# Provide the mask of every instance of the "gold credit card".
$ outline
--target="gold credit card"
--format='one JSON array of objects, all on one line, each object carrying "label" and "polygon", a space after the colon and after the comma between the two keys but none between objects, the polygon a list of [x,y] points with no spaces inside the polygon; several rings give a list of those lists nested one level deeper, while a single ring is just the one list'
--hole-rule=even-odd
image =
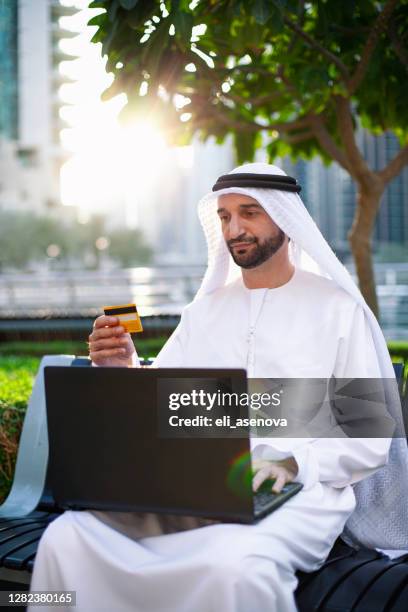
[{"label": "gold credit card", "polygon": [[104,313],[107,316],[114,316],[118,318],[120,322],[120,325],[124,327],[128,333],[135,333],[142,332],[143,330],[142,324],[135,304],[126,304],[122,305],[108,306],[103,307]]}]

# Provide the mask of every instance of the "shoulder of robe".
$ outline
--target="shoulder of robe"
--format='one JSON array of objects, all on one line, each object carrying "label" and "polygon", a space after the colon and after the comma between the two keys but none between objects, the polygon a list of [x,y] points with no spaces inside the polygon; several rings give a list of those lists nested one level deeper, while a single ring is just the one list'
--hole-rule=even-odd
[{"label": "shoulder of robe", "polygon": [[350,312],[360,306],[355,299],[350,294],[337,284],[334,280],[312,272],[300,269],[297,272],[299,280],[307,286],[308,291],[307,295],[316,297],[320,299],[326,298],[334,303],[338,309],[344,309]]}]

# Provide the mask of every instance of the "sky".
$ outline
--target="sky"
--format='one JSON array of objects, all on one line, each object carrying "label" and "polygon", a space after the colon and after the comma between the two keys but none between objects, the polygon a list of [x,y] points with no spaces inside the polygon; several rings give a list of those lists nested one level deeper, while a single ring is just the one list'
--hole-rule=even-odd
[{"label": "sky", "polygon": [[59,96],[64,104],[59,112],[62,119],[68,123],[61,133],[62,146],[71,156],[61,169],[61,196],[63,204],[78,206],[81,219],[85,221],[94,212],[106,212],[114,205],[123,210],[128,224],[135,227],[138,223],[136,213],[137,207],[132,205],[136,198],[147,197],[157,175],[168,154],[166,143],[157,128],[151,123],[141,121],[126,129],[119,126],[118,114],[126,102],[126,95],[122,94],[107,102],[101,102],[100,96],[114,78],[105,72],[105,61],[101,56],[101,45],[90,43],[95,27],[86,26],[89,19],[99,13],[101,9],[88,9],[88,0],[62,0],[62,4],[75,6],[81,9],[77,15],[60,18],[60,25],[64,28],[78,33],[76,37],[60,40],[62,50],[77,57],[71,61],[65,61],[60,64],[60,71],[74,81],[61,86]]}]

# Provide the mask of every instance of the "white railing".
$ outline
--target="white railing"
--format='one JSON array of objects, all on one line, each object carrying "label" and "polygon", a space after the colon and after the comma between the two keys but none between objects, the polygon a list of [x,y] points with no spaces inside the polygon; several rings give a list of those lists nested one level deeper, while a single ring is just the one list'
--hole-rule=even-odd
[{"label": "white railing", "polygon": [[[93,317],[105,305],[133,302],[137,304],[142,316],[161,314],[179,314],[183,306],[191,301],[200,283],[205,270],[205,266],[161,266],[109,271],[76,271],[65,272],[55,271],[44,273],[22,274],[0,274],[0,317],[12,317],[35,316],[43,317],[88,315]],[[408,339],[408,264],[379,264],[375,269],[383,330],[388,337]]]},{"label": "white railing", "polygon": [[62,313],[76,315],[86,312],[92,313],[105,305],[136,302],[142,315],[179,313],[182,306],[190,301],[198,288],[204,272],[204,266],[137,268],[111,271],[53,272],[29,274],[0,274],[0,316],[15,316],[27,314],[46,316]]}]

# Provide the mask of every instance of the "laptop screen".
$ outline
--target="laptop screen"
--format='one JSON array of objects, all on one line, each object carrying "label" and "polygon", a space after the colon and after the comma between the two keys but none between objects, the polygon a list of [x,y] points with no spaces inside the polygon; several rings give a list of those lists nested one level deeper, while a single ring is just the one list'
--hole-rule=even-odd
[{"label": "laptop screen", "polygon": [[249,442],[249,432],[236,435],[229,427],[206,428],[205,422],[192,419],[199,417],[216,420],[231,417],[231,406],[219,404],[220,392],[243,392],[246,388],[246,372],[238,369],[152,368],[100,368],[46,367],[45,377],[50,453],[50,475],[54,496],[62,507],[128,511],[146,511],[203,516],[228,520],[248,520],[253,515]]}]

